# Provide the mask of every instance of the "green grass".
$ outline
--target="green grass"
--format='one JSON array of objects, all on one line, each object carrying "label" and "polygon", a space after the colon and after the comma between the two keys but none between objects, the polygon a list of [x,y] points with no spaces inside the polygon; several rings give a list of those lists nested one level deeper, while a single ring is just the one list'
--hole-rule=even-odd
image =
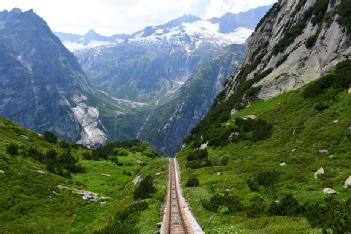
[{"label": "green grass", "polygon": [[[190,176],[198,176],[200,183],[200,187],[184,188],[185,195],[189,200],[195,215],[206,233],[321,233],[320,229],[313,229],[304,217],[269,217],[265,215],[259,218],[248,218],[245,212],[241,212],[230,215],[224,215],[206,210],[202,207],[200,200],[209,198],[215,193],[226,191],[239,197],[245,205],[246,196],[252,193],[247,184],[248,179],[256,175],[260,171],[274,170],[282,172],[277,182],[271,186],[260,188],[259,192],[263,197],[267,209],[273,200],[278,199],[289,193],[293,194],[301,204],[308,201],[317,202],[321,201],[326,197],[321,190],[326,187],[331,187],[340,192],[336,197],[339,201],[349,199],[351,195],[351,190],[343,187],[344,182],[351,174],[350,160],[351,140],[347,138],[345,132],[351,124],[351,95],[344,91],[336,90],[331,88],[314,98],[304,98],[303,89],[287,93],[267,101],[258,101],[234,115],[227,122],[222,124],[227,127],[235,127],[235,118],[250,115],[255,115],[259,118],[265,120],[273,125],[273,134],[270,139],[257,142],[246,140],[241,140],[236,143],[231,143],[224,147],[210,147],[208,151],[210,160],[215,162],[224,155],[230,159],[229,163],[225,166],[215,166],[193,170],[186,168],[186,156],[193,150],[190,145],[178,153],[177,157],[180,159],[183,185]],[[329,109],[322,111],[315,110],[315,106],[321,102],[329,104]],[[323,165],[326,174],[315,179],[313,173],[317,171]],[[329,150],[329,156],[318,152],[322,149]],[[284,161],[287,166],[279,166]],[[332,154],[335,158],[329,158]],[[216,174],[221,171],[221,175]]]},{"label": "green grass", "polygon": [[[0,169],[6,173],[0,173],[0,233],[91,233],[104,227],[115,214],[134,202],[133,193],[135,186],[132,180],[139,174],[150,175],[154,177],[154,182],[157,192],[152,198],[146,200],[150,207],[142,213],[141,217],[148,217],[147,219],[141,218],[137,225],[141,233],[153,233],[156,229],[156,224],[162,220],[161,207],[166,191],[168,162],[166,158],[150,158],[142,153],[129,150],[128,156],[119,156],[119,166],[113,164],[111,160],[103,160],[99,161],[85,160],[81,158],[82,153],[91,151],[81,147],[71,147],[72,155],[81,159],[77,162],[85,169],[85,173],[72,173],[72,178],[66,178],[48,172],[45,165],[31,158],[23,156],[24,148],[35,147],[43,153],[53,148],[59,152],[65,151],[58,144],[50,144],[37,134],[31,131],[22,128],[0,117]],[[78,195],[72,193],[71,189],[81,189],[94,192],[102,196],[109,197],[108,201],[104,204],[85,201]],[[5,148],[8,143],[13,143],[19,146],[21,153],[17,156],[11,156],[5,153]],[[71,188],[60,190],[56,185],[63,185]],[[136,162],[138,160],[144,161],[145,165],[141,166]],[[21,135],[29,136],[30,140],[24,140]],[[45,174],[38,173],[37,170],[43,170]],[[103,173],[111,175],[110,177],[101,175]],[[160,172],[159,176],[155,175]]]}]

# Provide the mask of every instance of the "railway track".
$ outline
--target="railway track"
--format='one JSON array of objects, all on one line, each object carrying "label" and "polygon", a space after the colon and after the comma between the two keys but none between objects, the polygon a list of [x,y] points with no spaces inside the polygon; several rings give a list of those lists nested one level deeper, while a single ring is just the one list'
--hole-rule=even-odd
[{"label": "railway track", "polygon": [[168,192],[165,205],[165,210],[161,232],[163,234],[192,234],[203,233],[201,229],[192,215],[182,195],[180,186],[179,182],[179,178],[177,168],[177,163],[175,158],[169,158],[169,171]]}]

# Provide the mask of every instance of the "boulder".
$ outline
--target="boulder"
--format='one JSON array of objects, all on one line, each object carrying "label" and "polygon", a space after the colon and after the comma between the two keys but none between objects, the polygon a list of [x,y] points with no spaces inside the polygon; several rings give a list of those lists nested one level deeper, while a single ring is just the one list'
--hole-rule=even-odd
[{"label": "boulder", "polygon": [[20,135],[20,139],[21,138],[26,141],[29,141],[31,139],[29,137],[24,135]]},{"label": "boulder", "polygon": [[235,115],[238,111],[234,108],[231,110],[231,115]]},{"label": "boulder", "polygon": [[56,187],[61,190],[65,189],[69,189],[71,188],[61,185],[57,185]]},{"label": "boulder", "polygon": [[351,94],[351,86],[348,90],[348,94]]},{"label": "boulder", "polygon": [[287,165],[286,162],[282,162],[281,164],[280,162],[280,166],[286,166]]},{"label": "boulder", "polygon": [[97,202],[102,199],[100,198],[99,198],[97,194],[89,191],[81,190],[73,190],[72,192],[76,194],[82,195],[82,199],[85,200],[95,202]]},{"label": "boulder", "polygon": [[0,170],[0,174],[4,174],[6,172],[4,170]]},{"label": "boulder", "polygon": [[154,174],[157,176],[160,176],[161,174],[161,172],[159,172]]},{"label": "boulder", "polygon": [[141,166],[144,166],[145,164],[145,162],[141,160],[137,160],[136,163]]},{"label": "boulder", "polygon": [[101,176],[111,177],[111,175],[106,173],[102,173]]},{"label": "boulder", "polygon": [[324,168],[322,167],[314,173],[314,176],[316,180],[318,177],[318,175],[322,175],[325,174]]},{"label": "boulder", "polygon": [[219,176],[223,173],[219,172],[218,171],[217,176]]},{"label": "boulder", "polygon": [[208,141],[200,146],[200,150],[202,150],[207,149],[209,141]]},{"label": "boulder", "polygon": [[256,120],[257,118],[257,116],[255,115],[249,115],[242,117],[243,120],[247,120],[251,119],[252,120]]},{"label": "boulder", "polygon": [[41,174],[45,174],[45,172],[41,170],[34,170],[38,173]]},{"label": "boulder", "polygon": [[333,123],[335,123],[335,124],[339,123],[339,120],[334,120]]},{"label": "boulder", "polygon": [[333,195],[337,194],[337,191],[333,190],[335,189],[329,188],[324,188],[323,191],[323,193],[329,195]]},{"label": "boulder", "polygon": [[318,151],[320,152],[318,153],[323,154],[329,154],[329,151],[325,149],[322,149]]},{"label": "boulder", "polygon": [[133,180],[133,182],[135,185],[141,183],[145,178],[146,177],[142,174],[138,176]]},{"label": "boulder", "polygon": [[296,152],[296,149],[292,149],[291,151],[292,153]]},{"label": "boulder", "polygon": [[346,188],[351,187],[351,176],[349,176],[344,183],[344,187]]}]

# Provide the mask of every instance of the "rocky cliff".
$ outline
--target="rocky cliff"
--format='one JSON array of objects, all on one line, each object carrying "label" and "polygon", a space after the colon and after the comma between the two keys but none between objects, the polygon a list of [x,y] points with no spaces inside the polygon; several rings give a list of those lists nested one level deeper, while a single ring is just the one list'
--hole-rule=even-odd
[{"label": "rocky cliff", "polygon": [[234,94],[240,85],[245,82],[256,87],[256,96],[263,99],[268,99],[290,90],[298,89],[305,84],[317,79],[323,74],[329,71],[341,60],[351,53],[349,23],[350,12],[347,8],[351,1],[331,0],[281,0],[272,7],[272,8],[259,24],[249,41],[248,48],[248,53],[245,62],[240,70],[233,77],[229,83],[223,96],[227,99]]}]

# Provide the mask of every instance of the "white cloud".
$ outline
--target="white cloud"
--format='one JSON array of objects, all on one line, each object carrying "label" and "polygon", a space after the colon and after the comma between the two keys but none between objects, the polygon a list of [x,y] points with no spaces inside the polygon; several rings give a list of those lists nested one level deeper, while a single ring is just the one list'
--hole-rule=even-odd
[{"label": "white cloud", "polygon": [[45,19],[54,31],[59,31],[77,33],[83,34],[92,28],[102,34],[131,33],[150,25],[156,25],[161,24],[185,14],[192,14],[200,16],[220,16],[229,11],[233,11],[237,12],[247,8],[270,3],[275,0],[249,0],[245,1],[241,0],[49,0],[1,0],[0,10],[6,9],[10,10],[16,6],[24,10],[33,9],[39,15]]}]

